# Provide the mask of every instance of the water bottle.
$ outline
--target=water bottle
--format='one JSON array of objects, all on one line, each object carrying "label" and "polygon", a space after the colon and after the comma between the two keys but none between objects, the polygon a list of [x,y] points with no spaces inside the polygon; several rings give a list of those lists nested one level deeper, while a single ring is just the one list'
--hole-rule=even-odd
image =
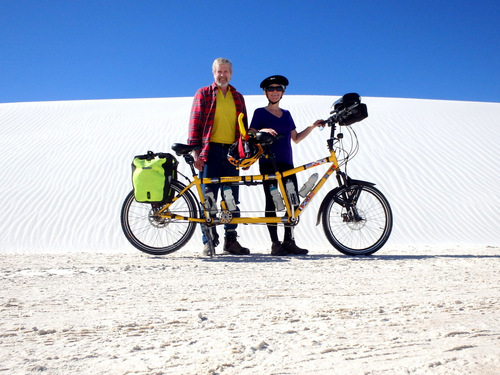
[{"label": "water bottle", "polygon": [[302,187],[299,192],[299,195],[302,197],[306,197],[313,187],[318,177],[318,174],[316,173],[312,174],[307,181]]},{"label": "water bottle", "polygon": [[224,186],[223,190],[224,198],[228,210],[231,211],[235,211],[236,209],[236,205],[234,197],[232,192],[232,188],[229,186]]},{"label": "water bottle", "polygon": [[299,203],[298,197],[296,192],[295,187],[291,179],[288,179],[285,185],[288,198],[291,205],[294,206],[298,205]]},{"label": "water bottle", "polygon": [[273,200],[275,206],[277,211],[285,210],[284,209],[285,207],[281,196],[276,186],[277,185],[271,185],[270,188],[270,192],[272,196]]},{"label": "water bottle", "polygon": [[205,187],[205,201],[206,209],[209,211],[210,215],[216,215],[217,213],[217,208],[215,199],[213,191],[208,187]]}]

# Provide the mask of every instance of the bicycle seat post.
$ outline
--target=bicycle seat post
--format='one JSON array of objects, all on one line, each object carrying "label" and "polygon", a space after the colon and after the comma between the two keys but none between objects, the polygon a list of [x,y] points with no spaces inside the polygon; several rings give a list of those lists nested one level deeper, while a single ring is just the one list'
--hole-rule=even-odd
[{"label": "bicycle seat post", "polygon": [[194,167],[194,158],[191,154],[187,154],[183,156],[187,164],[189,165],[193,176],[197,174]]},{"label": "bicycle seat post", "polygon": [[274,153],[272,152],[269,144],[265,144],[267,145],[264,145],[265,149],[265,153],[269,159],[270,159],[275,173],[279,171],[278,170],[274,155]]}]

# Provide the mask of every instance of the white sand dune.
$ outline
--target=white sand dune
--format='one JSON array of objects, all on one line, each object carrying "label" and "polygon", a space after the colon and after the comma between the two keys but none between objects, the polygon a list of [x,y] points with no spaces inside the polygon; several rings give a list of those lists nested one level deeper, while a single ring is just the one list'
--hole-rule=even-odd
[{"label": "white sand dune", "polygon": [[[266,227],[240,226],[240,242],[252,249],[252,255],[245,257],[219,255],[211,259],[199,256],[201,243],[198,231],[182,250],[164,257],[152,257],[135,250],[122,235],[119,216],[122,203],[131,186],[131,163],[133,156],[150,150],[169,152],[172,142],[185,142],[191,98],[158,99],[114,100],[0,104],[0,155],[4,165],[0,190],[0,374],[93,374],[498,374],[500,370],[500,256],[499,133],[500,103],[486,103],[378,98],[364,98],[369,110],[369,119],[354,125],[360,142],[360,153],[348,164],[351,177],[375,182],[391,203],[394,216],[394,229],[388,243],[372,257],[346,257],[334,250],[315,223],[321,196],[308,207],[296,231],[297,242],[311,251],[306,257],[270,257]],[[335,96],[287,96],[282,104],[291,111],[299,129],[328,114]],[[316,131],[294,148],[296,166],[325,156],[328,130]],[[262,208],[262,193],[260,187],[242,187],[242,211]],[[248,113],[265,104],[263,96],[247,96]],[[180,171],[189,174],[181,159]],[[303,172],[300,183],[313,172]]]},{"label": "white sand dune", "polygon": [[[0,249],[11,252],[98,251],[135,251],[121,233],[119,215],[121,204],[131,187],[130,164],[133,156],[150,150],[171,152],[171,143],[186,141],[191,98],[82,101],[0,104],[1,154],[4,166],[0,196],[2,207],[0,214]],[[349,171],[352,177],[375,182],[391,203],[394,214],[394,229],[387,246],[402,245],[450,245],[471,244],[500,245],[500,234],[497,223],[500,212],[500,198],[497,187],[500,183],[500,175],[498,167],[500,135],[497,124],[500,113],[500,103],[488,103],[398,99],[364,98],[369,107],[369,118],[353,126],[360,140],[360,152],[350,163]],[[283,102],[283,107],[290,109],[299,129],[319,118],[326,118],[336,96],[287,96]],[[333,252],[315,219],[320,197],[306,211],[296,231],[297,242],[307,241],[313,253]],[[315,132],[294,148],[296,166],[325,156],[328,130]],[[245,226],[239,232],[242,242],[250,238],[254,252],[266,252],[269,246],[266,228]],[[258,187],[241,188],[242,209],[261,209],[262,190]],[[263,96],[250,96],[246,98],[250,117],[256,108],[265,104]],[[195,236],[183,251],[198,251],[200,246],[199,236]],[[303,172],[298,181],[304,181],[311,172]],[[181,159],[181,171],[188,173]],[[246,173],[257,173],[256,166]]]}]

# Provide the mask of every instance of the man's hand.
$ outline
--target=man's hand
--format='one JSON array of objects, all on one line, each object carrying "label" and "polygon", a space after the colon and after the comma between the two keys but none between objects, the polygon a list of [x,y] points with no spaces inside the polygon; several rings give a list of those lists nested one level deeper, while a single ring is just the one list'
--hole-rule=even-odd
[{"label": "man's hand", "polygon": [[202,171],[205,163],[205,161],[201,159],[199,159],[199,155],[201,151],[201,149],[198,149],[193,151],[194,165],[195,168],[201,171]]},{"label": "man's hand", "polygon": [[199,159],[194,162],[194,164],[195,168],[201,171],[202,171],[205,163],[203,160]]}]

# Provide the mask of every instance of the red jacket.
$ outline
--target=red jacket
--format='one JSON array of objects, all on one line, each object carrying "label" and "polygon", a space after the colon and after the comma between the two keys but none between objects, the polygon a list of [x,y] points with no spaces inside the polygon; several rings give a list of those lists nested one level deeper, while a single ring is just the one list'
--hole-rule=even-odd
[{"label": "red jacket", "polygon": [[[200,88],[196,93],[193,101],[189,123],[188,138],[187,144],[192,145],[201,145],[202,149],[199,158],[206,162],[209,150],[209,144],[213,127],[216,105],[216,99],[218,87],[214,82],[212,85]],[[246,129],[248,129],[248,125],[246,108],[243,96],[232,86],[228,85],[235,103],[236,111],[236,119],[240,112],[244,114],[243,121]],[[237,119],[235,123],[236,131],[236,136],[235,141],[239,139],[240,133]]]}]

